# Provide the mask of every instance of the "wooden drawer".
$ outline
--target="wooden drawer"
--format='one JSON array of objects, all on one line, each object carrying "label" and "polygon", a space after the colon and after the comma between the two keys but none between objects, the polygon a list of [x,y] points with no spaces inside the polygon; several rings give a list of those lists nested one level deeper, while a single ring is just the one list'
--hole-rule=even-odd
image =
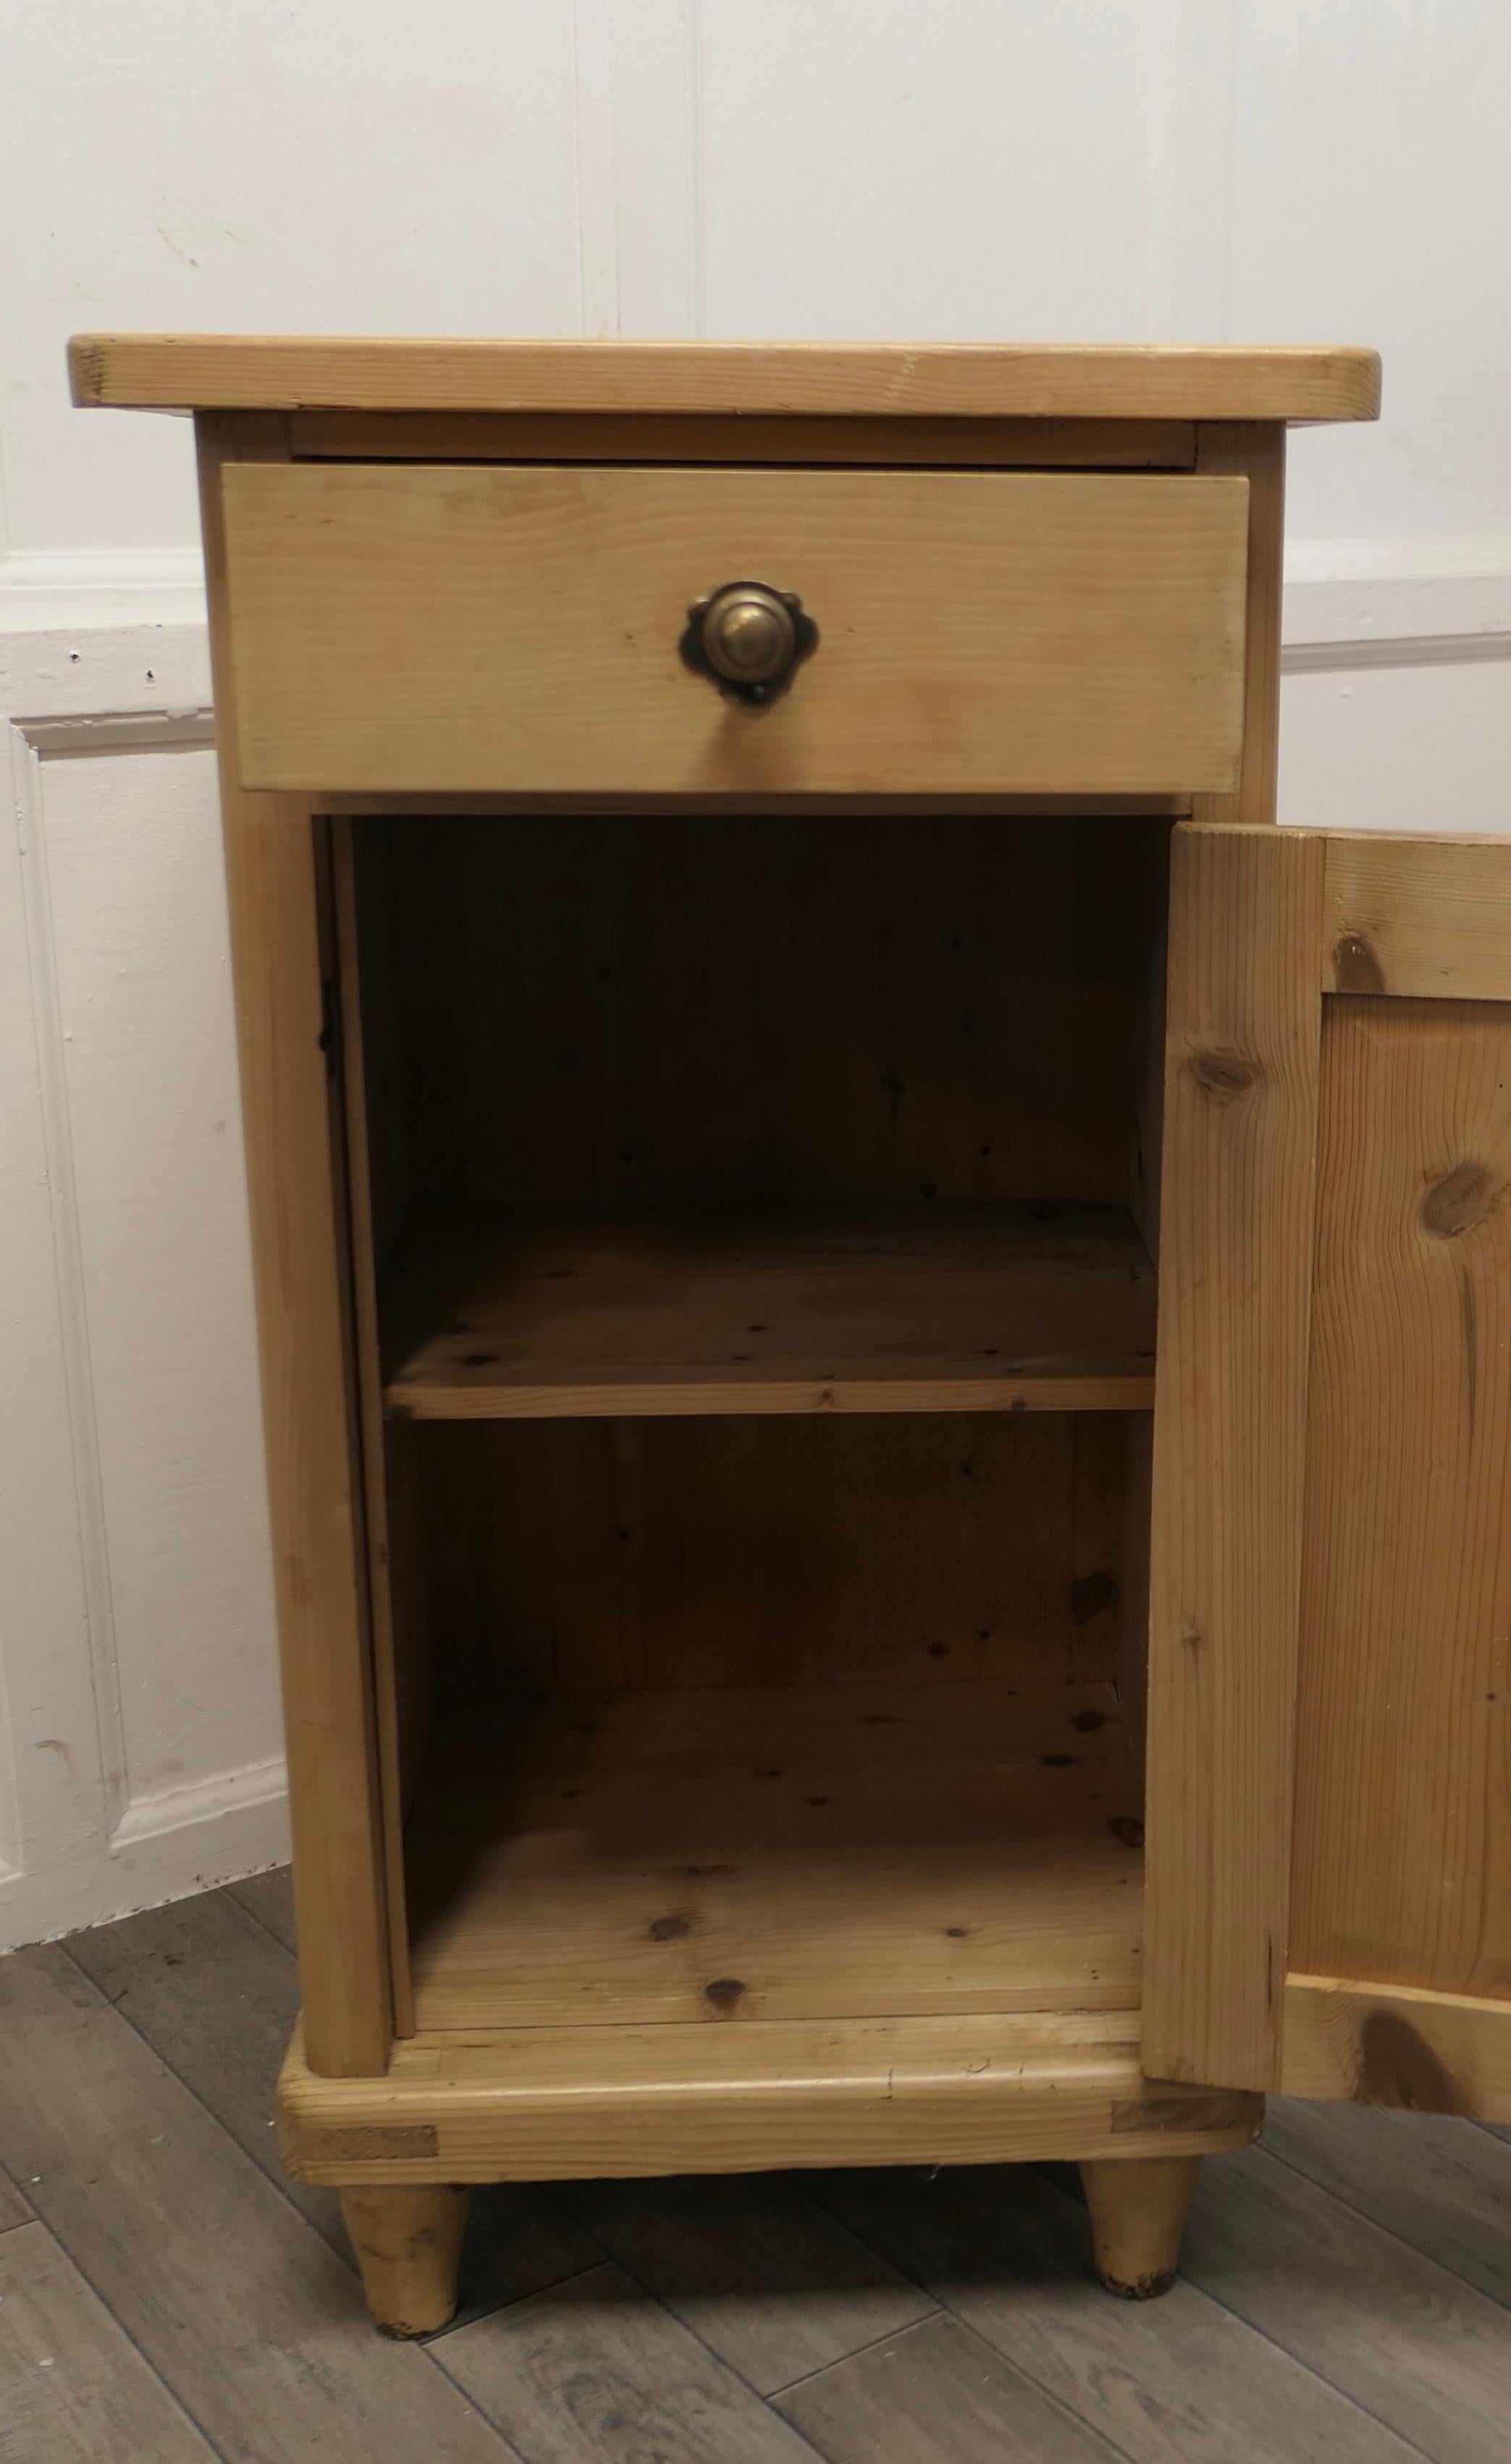
[{"label": "wooden drawer", "polygon": [[[1233,789],[1241,728],[1248,481],[1220,476],[886,471],[229,464],[223,481],[240,774],[247,786],[318,792],[1157,794]],[[785,693],[757,710],[726,697],[680,655],[690,605],[733,580],[757,580],[799,594],[821,637]]]}]

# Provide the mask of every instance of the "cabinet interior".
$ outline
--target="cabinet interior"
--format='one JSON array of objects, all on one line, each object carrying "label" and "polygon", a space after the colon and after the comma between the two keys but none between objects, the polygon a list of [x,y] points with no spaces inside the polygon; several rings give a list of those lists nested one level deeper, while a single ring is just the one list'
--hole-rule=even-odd
[{"label": "cabinet interior", "polygon": [[911,815],[403,815],[332,825],[380,1722],[408,1927],[400,1926],[401,2018],[427,2032],[1135,2009],[1139,1998],[1143,1696],[1168,826],[1163,819]]}]

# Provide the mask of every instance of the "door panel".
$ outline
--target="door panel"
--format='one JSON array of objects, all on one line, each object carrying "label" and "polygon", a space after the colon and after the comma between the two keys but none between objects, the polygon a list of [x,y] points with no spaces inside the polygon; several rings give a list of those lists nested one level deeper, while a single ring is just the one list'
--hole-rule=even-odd
[{"label": "door panel", "polygon": [[[1177,1117],[1167,1125],[1153,1538],[1159,1567],[1151,1603],[1150,1909],[1145,2061],[1152,2075],[1511,2120],[1511,844],[1310,837],[1324,870],[1315,928],[1271,886],[1296,874],[1302,833],[1226,832],[1249,891],[1202,962],[1239,983],[1281,979],[1278,932],[1315,971],[1315,1236],[1306,1238],[1305,1428],[1292,1531],[1273,1474],[1297,1447],[1290,1393],[1255,1387],[1256,1344],[1291,1352],[1296,1323],[1274,1280],[1258,1303],[1269,1333],[1256,1332],[1240,1227],[1203,1201],[1199,1150]],[[1167,1088],[1178,1086],[1197,1013],[1187,976],[1172,963]],[[1190,826],[1176,832],[1172,911],[1190,915],[1189,886],[1210,862]],[[1193,1617],[1204,1548],[1227,1559],[1226,1592],[1208,1586],[1209,1621]],[[1187,1359],[1199,1311],[1203,1366],[1194,1385]],[[1199,1406],[1202,1392],[1228,1398],[1227,1425]],[[1293,1612],[1283,1597],[1292,1564],[1300,1568]]]},{"label": "door panel", "polygon": [[1325,1004],[1317,1249],[1310,1359],[1305,1533],[1298,1693],[1295,1851],[1289,1965],[1303,1972],[1484,1996],[1511,1996],[1511,1004],[1472,1001],[1332,998]]},{"label": "door panel", "polygon": [[1312,834],[1183,825],[1172,835],[1151,1528],[1144,2062],[1151,2077],[1264,2088],[1278,2078],[1287,1906],[1296,1644],[1301,1571],[1306,1347],[1316,1154],[1324,843]]}]

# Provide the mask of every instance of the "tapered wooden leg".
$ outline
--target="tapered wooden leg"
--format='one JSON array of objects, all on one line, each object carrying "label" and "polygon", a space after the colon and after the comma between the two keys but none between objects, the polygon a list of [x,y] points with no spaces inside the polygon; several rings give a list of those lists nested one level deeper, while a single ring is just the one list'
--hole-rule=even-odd
[{"label": "tapered wooden leg", "polygon": [[1146,2299],[1167,2292],[1176,2270],[1181,2237],[1200,2169],[1200,2157],[1082,2161],[1080,2170],[1091,2219],[1095,2269],[1104,2288],[1126,2299]]},{"label": "tapered wooden leg", "polygon": [[465,2188],[425,2185],[346,2189],[340,2192],[342,2214],[361,2274],[367,2302],[375,2323],[387,2337],[407,2338],[434,2333],[449,2322],[457,2308],[459,2259],[469,2203]]}]

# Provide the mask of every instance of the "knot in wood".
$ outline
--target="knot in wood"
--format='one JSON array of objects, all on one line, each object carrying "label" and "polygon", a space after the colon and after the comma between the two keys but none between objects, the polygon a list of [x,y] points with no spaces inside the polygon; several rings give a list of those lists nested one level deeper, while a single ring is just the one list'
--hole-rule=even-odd
[{"label": "knot in wood", "polygon": [[1360,2030],[1358,2070],[1354,2092],[1356,2101],[1405,2110],[1446,2115],[1462,2114],[1466,2101],[1454,2076],[1435,2050],[1399,2013],[1377,2008],[1366,2017]]},{"label": "knot in wood", "polygon": [[1258,1083],[1261,1074],[1258,1064],[1245,1056],[1228,1051],[1209,1050],[1194,1054],[1188,1065],[1191,1076],[1201,1090],[1217,1104],[1228,1104],[1240,1099]]},{"label": "knot in wood", "polygon": [[1422,1201],[1421,1218],[1428,1232],[1444,1241],[1460,1237],[1487,1219],[1498,1201],[1500,1193],[1491,1189],[1488,1172],[1478,1163],[1465,1163],[1455,1167],[1429,1189]]},{"label": "knot in wood", "polygon": [[1341,993],[1382,995],[1386,990],[1384,976],[1375,953],[1368,939],[1359,932],[1346,932],[1337,940],[1333,953],[1334,988]]}]

